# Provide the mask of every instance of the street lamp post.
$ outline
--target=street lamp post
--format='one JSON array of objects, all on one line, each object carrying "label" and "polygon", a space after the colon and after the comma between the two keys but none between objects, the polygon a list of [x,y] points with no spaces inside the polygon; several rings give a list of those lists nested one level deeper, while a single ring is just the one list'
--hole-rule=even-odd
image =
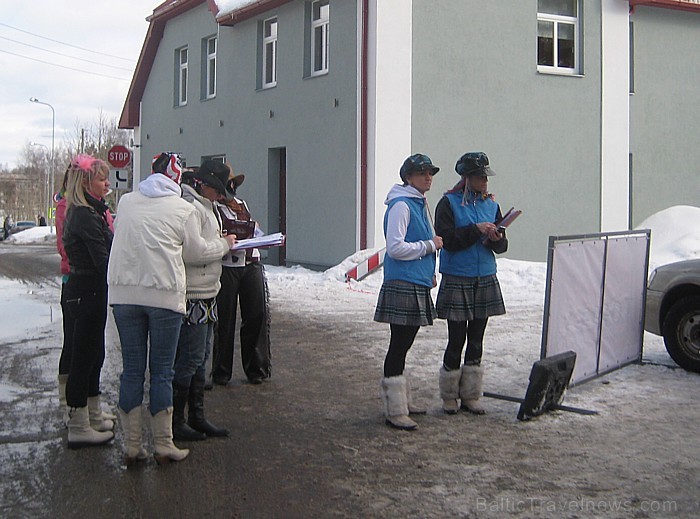
[{"label": "street lamp post", "polygon": [[52,195],[54,183],[54,170],[55,136],[55,111],[53,106],[46,102],[41,101],[35,97],[31,97],[29,100],[34,103],[41,104],[49,107],[52,112],[52,133],[51,156],[50,178],[49,185],[47,205],[47,214],[50,224],[50,231],[53,232],[54,220],[54,215],[52,210],[51,212],[52,200]]},{"label": "street lamp post", "polygon": [[[50,218],[51,196],[51,190],[49,182],[49,175],[50,165],[45,174],[45,190],[44,188],[45,204],[44,209],[47,218]],[[29,143],[30,146],[39,146],[45,148],[48,155],[49,151],[47,146],[43,144],[31,141]]]}]

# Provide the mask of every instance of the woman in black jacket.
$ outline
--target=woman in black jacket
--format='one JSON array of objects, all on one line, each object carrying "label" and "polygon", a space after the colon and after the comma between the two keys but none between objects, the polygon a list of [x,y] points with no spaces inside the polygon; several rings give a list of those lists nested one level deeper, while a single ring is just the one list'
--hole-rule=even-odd
[{"label": "woman in black jacket", "polygon": [[68,447],[73,448],[103,444],[113,439],[114,422],[103,414],[99,403],[100,374],[105,355],[105,328],[107,316],[107,268],[113,234],[111,215],[103,198],[109,191],[109,168],[105,162],[88,155],[77,155],[71,162],[65,194],[67,210],[62,239],[70,266],[70,276],[64,288],[66,308],[75,321],[73,336],[73,352],[66,390],[66,398],[70,419],[68,425]]}]

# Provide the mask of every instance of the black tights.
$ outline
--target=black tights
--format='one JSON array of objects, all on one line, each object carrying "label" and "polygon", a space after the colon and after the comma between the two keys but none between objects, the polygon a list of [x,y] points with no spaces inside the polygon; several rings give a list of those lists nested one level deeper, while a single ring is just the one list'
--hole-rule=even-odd
[{"label": "black tights", "polygon": [[391,377],[403,374],[406,356],[413,343],[420,326],[410,326],[390,324],[391,336],[388,350],[384,364],[384,377]]},{"label": "black tights", "polygon": [[455,370],[460,368],[461,360],[461,353],[466,340],[467,347],[464,359],[464,364],[471,365],[478,365],[480,364],[483,351],[482,346],[483,338],[488,319],[476,319],[464,322],[448,320],[448,343],[444,354],[443,363],[446,369],[451,370]]}]

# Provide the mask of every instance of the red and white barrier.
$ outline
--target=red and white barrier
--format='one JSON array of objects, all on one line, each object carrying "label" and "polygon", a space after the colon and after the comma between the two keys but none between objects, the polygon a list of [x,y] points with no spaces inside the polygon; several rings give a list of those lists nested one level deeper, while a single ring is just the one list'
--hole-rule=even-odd
[{"label": "red and white barrier", "polygon": [[353,280],[359,281],[383,265],[386,249],[384,248],[368,257],[367,259],[351,269],[346,274],[346,280],[355,279]]}]

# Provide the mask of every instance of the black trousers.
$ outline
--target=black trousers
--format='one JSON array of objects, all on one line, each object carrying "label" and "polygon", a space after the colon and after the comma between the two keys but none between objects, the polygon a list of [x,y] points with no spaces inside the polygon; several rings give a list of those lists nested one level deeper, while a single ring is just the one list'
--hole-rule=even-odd
[{"label": "black trousers", "polygon": [[271,374],[271,358],[269,334],[269,317],[268,294],[263,265],[259,263],[252,263],[242,267],[222,267],[221,289],[217,297],[219,319],[216,329],[213,352],[212,378],[218,383],[227,382],[232,378],[237,310],[239,303],[241,312],[240,343],[243,370],[249,379],[269,378]]},{"label": "black trousers", "polygon": [[476,319],[466,322],[448,320],[448,343],[444,355],[443,362],[445,367],[450,370],[460,369],[461,360],[461,353],[466,340],[467,348],[464,359],[464,364],[479,365],[481,361],[483,351],[482,342],[488,319]]},{"label": "black trousers", "polygon": [[400,376],[404,372],[406,356],[414,341],[420,326],[410,326],[390,324],[391,334],[389,347],[384,364],[384,377]]},{"label": "black trousers", "polygon": [[68,407],[86,407],[88,397],[99,395],[101,369],[105,358],[105,328],[107,317],[107,286],[96,288],[94,283],[84,283],[77,277],[71,276],[64,287],[64,299],[65,309],[74,323],[72,337],[72,353],[70,363],[69,376],[66,388],[66,396]]},{"label": "black trousers", "polygon": [[58,373],[61,375],[68,375],[70,371],[70,367],[72,358],[72,345],[75,322],[75,320],[72,314],[66,304],[65,298],[66,292],[64,283],[61,288],[60,304],[61,306],[63,318],[62,324],[63,334],[63,343],[59,363],[59,369]]}]

